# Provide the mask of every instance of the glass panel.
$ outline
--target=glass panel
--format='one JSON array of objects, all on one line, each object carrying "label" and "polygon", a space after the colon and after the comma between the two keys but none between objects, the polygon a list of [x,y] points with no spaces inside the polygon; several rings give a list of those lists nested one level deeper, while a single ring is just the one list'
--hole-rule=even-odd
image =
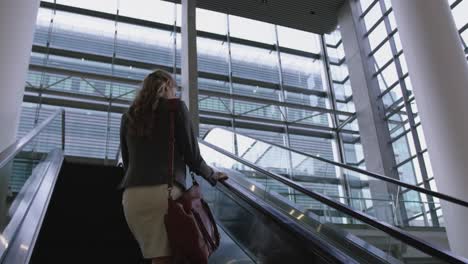
[{"label": "glass panel", "polygon": [[280,91],[272,88],[264,88],[259,86],[255,86],[243,84],[233,83],[233,93],[235,94],[252,97],[259,98],[267,99],[277,101],[279,101],[280,95]]},{"label": "glass panel", "polygon": [[389,9],[391,6],[392,8],[391,1],[392,0],[384,0],[384,9],[385,11]]},{"label": "glass panel", "polygon": [[229,14],[230,36],[244,39],[251,40],[268,44],[275,44],[276,42],[274,27],[274,25],[268,23],[236,16],[230,15]]},{"label": "glass panel", "polygon": [[403,54],[398,57],[399,58],[402,69],[402,73],[403,75],[408,73],[408,69],[405,57]]},{"label": "glass panel", "polygon": [[57,0],[57,4],[59,4],[77,7],[92,10],[98,11],[115,14],[118,6],[118,1],[116,0],[99,1],[97,2],[93,0]]},{"label": "glass panel", "polygon": [[[238,135],[237,139],[238,149],[245,149],[246,153],[240,151],[239,155],[248,160],[275,173],[279,173],[287,177],[293,177],[294,180],[309,188],[331,196],[340,201],[344,195],[339,179],[342,172],[327,163],[296,153],[274,146],[266,142],[259,141],[243,136]],[[334,159],[334,151],[330,140],[294,135],[290,135],[290,143],[292,149],[298,150],[330,160]],[[221,142],[216,138],[227,138],[232,137],[232,132],[214,129],[205,139],[223,148],[226,141]],[[366,189],[368,185],[357,184],[357,185]],[[358,175],[356,182],[361,182]],[[288,160],[292,160],[290,166]],[[356,188],[356,194],[359,192]],[[355,177],[350,175],[349,177]]]},{"label": "glass panel", "polygon": [[235,114],[243,116],[246,116],[262,118],[268,119],[264,121],[272,120],[281,121],[282,117],[279,107],[271,104],[257,103],[238,100],[234,100]]},{"label": "glass panel", "polygon": [[285,85],[300,87],[302,88],[316,90],[325,90],[325,82],[323,78],[323,66],[322,61],[300,56],[289,54],[282,52],[281,54],[281,58],[283,74],[283,81]]},{"label": "glass panel", "polygon": [[111,90],[114,97],[128,101],[134,98],[137,85],[133,85],[120,83],[111,83],[110,81],[106,81],[89,78],[72,77],[67,75],[54,74],[48,73],[43,73],[35,71],[29,71],[28,74],[27,82],[31,84],[28,88],[35,92],[39,92],[38,88],[41,84],[49,90],[64,92],[63,96],[69,96],[68,100],[75,100],[74,95],[80,94],[81,95],[88,95],[90,99],[101,101],[106,100],[105,96],[110,96]]},{"label": "glass panel", "polygon": [[174,4],[169,2],[157,0],[148,1],[146,0],[119,0],[119,15],[125,16],[151,21],[172,25],[173,25],[175,20],[174,13],[175,9]]},{"label": "glass panel", "polygon": [[[72,108],[65,108],[66,112],[66,125],[65,123],[66,142],[65,155],[93,158],[99,158],[104,159],[107,155],[112,161],[116,157],[119,146],[119,137],[121,114],[111,113],[110,118],[106,112]],[[31,104],[25,103],[22,110],[21,123],[24,127],[19,127],[22,134],[33,122],[37,106],[36,104]],[[59,107],[43,105],[41,108],[40,115],[46,115]],[[61,131],[54,131],[55,134],[61,134]],[[56,135],[45,134],[51,137]],[[106,131],[109,126],[109,132]]]},{"label": "glass panel", "polygon": [[212,11],[204,9],[196,8],[196,26],[197,30],[209,32],[218,34],[223,35],[227,35],[227,15],[222,13]]},{"label": "glass panel", "polygon": [[35,45],[39,45],[46,46],[49,35],[49,30],[51,18],[53,17],[53,10],[47,9],[39,8],[36,22],[36,26],[34,34],[33,44]]},{"label": "glass panel", "polygon": [[309,124],[321,126],[326,127],[331,127],[330,120],[330,115],[326,113],[300,109],[287,108],[287,120],[293,123],[305,124]]},{"label": "glass panel", "polygon": [[227,114],[232,112],[230,105],[230,99],[225,98],[211,97],[205,96],[202,91],[205,90],[222,92],[229,93],[229,83],[225,82],[199,78],[198,83],[200,91],[199,100],[199,111],[208,111],[218,113],[223,113]]},{"label": "glass panel", "polygon": [[225,99],[221,98],[204,96],[203,95],[199,95],[199,110],[202,111],[208,111],[218,113],[230,114],[232,111],[230,107],[230,103],[229,99]]},{"label": "glass panel", "polygon": [[218,73],[216,74],[229,75],[228,52],[228,46],[226,42],[222,41],[204,38],[198,37],[197,40],[198,66],[198,70],[203,72]]},{"label": "glass panel", "polygon": [[368,36],[371,47],[371,50],[374,50],[388,35],[387,31],[386,30],[385,23],[380,23]]},{"label": "glass panel", "polygon": [[[230,130],[214,129],[204,138],[209,142],[234,153],[234,149],[239,151],[237,155],[265,169],[291,179],[309,189],[323,194],[341,203],[345,203],[355,209],[364,212],[390,224],[398,226],[420,226],[422,222],[428,227],[438,227],[438,223],[432,221],[438,217],[426,216],[424,221],[414,220],[412,217],[423,212],[425,207],[430,208],[436,199],[432,197],[427,198],[425,194],[413,191],[409,192],[397,185],[378,180],[365,174],[361,173],[335,165],[320,159],[331,160],[338,159],[331,140],[313,138],[304,136],[290,135],[291,151],[282,147],[285,138],[266,138],[262,140],[258,140],[252,137],[237,134],[236,142],[237,148],[233,147],[234,135]],[[401,181],[414,185],[422,180],[418,159],[414,159],[397,168]],[[349,162],[354,162],[355,166],[365,166],[361,162],[363,158],[362,146],[355,147],[348,144],[348,156]],[[296,201],[300,205],[307,206],[301,202]],[[301,151],[308,154],[297,153]],[[409,147],[405,144],[405,149]]]},{"label": "glass panel", "polygon": [[370,29],[382,16],[382,12],[379,4],[377,2],[366,15],[364,18],[365,24],[367,29]]},{"label": "glass panel", "polygon": [[[402,102],[402,96],[401,87],[398,85],[397,85],[388,92],[382,97],[383,102],[387,112],[388,112],[395,108],[393,106],[391,110],[389,107],[392,106],[395,102],[400,101]],[[401,104],[402,103],[398,104],[401,105]]]},{"label": "glass panel", "polygon": [[397,72],[396,67],[394,62],[393,62],[383,70],[380,74],[383,78],[384,82],[388,85],[395,83],[398,79],[399,77]]},{"label": "glass panel", "polygon": [[348,67],[345,65],[338,66],[334,65],[330,65],[330,70],[334,80],[342,80],[348,77],[349,75]]},{"label": "glass panel", "polygon": [[466,46],[467,48],[468,40],[468,30],[466,30],[462,32],[461,37],[462,37],[465,44],[464,49],[465,47],[465,55],[467,55]]},{"label": "glass panel", "polygon": [[[73,70],[84,73],[92,73],[112,76],[112,69],[111,65],[107,63],[88,60],[84,58],[80,59],[51,55],[48,58],[48,65],[52,66],[59,69],[64,69]],[[122,77],[137,80],[142,80],[151,70],[145,69],[139,69],[134,67],[128,66],[124,66],[114,65],[114,76]],[[44,61],[44,54],[33,53],[31,57],[31,64],[38,65],[43,65]]]},{"label": "glass panel", "polygon": [[334,46],[338,44],[341,39],[340,29],[338,27],[336,30],[330,33],[324,35],[327,44],[332,45]]},{"label": "glass panel", "polygon": [[233,43],[231,44],[232,62],[232,76],[250,79],[263,81],[271,83],[279,83],[279,74],[277,66],[278,62],[276,51],[263,49]]},{"label": "glass panel", "polygon": [[304,31],[286,27],[279,26],[277,27],[278,33],[278,37],[279,45],[283,47],[320,54],[321,49],[320,44],[320,40],[319,35]]},{"label": "glass panel", "polygon": [[355,166],[359,163],[364,159],[363,146],[359,143],[352,144],[346,143],[345,142],[344,147],[344,148],[346,164]]},{"label": "glass panel", "polygon": [[113,49],[115,26],[115,21],[59,11],[58,10],[55,16],[51,42],[51,47],[62,49],[77,51],[108,56],[108,57],[112,57],[114,47]]},{"label": "glass panel", "polygon": [[304,105],[315,106],[325,108],[327,108],[326,99],[326,98],[313,95],[308,95],[300,93],[295,93],[287,91],[285,91],[285,102],[287,102]]},{"label": "glass panel", "polygon": [[199,78],[198,81],[198,86],[200,90],[218,91],[219,92],[229,93],[230,89],[229,87],[229,83],[227,81],[211,80],[212,79]]},{"label": "glass panel", "polygon": [[457,28],[461,28],[468,23],[468,16],[465,14],[468,14],[468,1],[464,0],[459,4],[452,10],[453,15]]},{"label": "glass panel", "polygon": [[374,2],[379,0],[362,0],[358,2],[361,4],[361,8],[363,12],[364,11]]},{"label": "glass panel", "polygon": [[[425,163],[428,176],[429,179],[434,177],[433,172],[433,171],[429,155],[430,154],[426,151],[423,155],[423,156]],[[436,190],[438,189],[434,189],[432,190]]]},{"label": "glass panel", "polygon": [[[228,185],[234,184],[242,191],[271,206],[295,223],[298,223],[318,237],[324,240],[353,257],[360,258],[360,262],[378,263],[378,259],[383,258],[387,261],[392,258],[403,260],[408,249],[415,250],[411,247],[364,223],[328,206],[305,193],[290,187],[278,180],[261,173],[228,157],[221,154],[202,143],[200,146],[202,154],[210,165],[215,166],[229,175]],[[243,154],[244,158],[250,159],[262,157],[268,154],[275,158],[287,158],[279,152],[259,142],[253,142],[245,138],[237,138],[244,143],[237,142],[241,145],[247,145],[248,154]],[[218,133],[217,135],[210,135],[215,142],[227,142],[229,138],[227,134]],[[374,234],[371,238],[362,232],[362,228]],[[343,228],[355,224],[357,228]],[[387,250],[396,247],[403,250]],[[287,164],[280,164],[281,167]]]},{"label": "glass panel", "polygon": [[118,30],[116,52],[116,57],[126,59],[133,61],[139,61],[147,63],[172,67],[174,59],[173,42],[173,35],[171,31],[162,30],[140,26],[122,23],[118,23]]},{"label": "glass panel", "polygon": [[395,42],[397,52],[398,52],[402,51],[402,46],[400,37],[398,31],[393,37],[393,38]]},{"label": "glass panel", "polygon": [[390,44],[388,41],[376,51],[373,56],[377,64],[376,70],[381,68],[389,61],[393,58],[392,50],[391,49]]},{"label": "glass panel", "polygon": [[390,25],[391,31],[395,30],[397,27],[396,21],[393,11],[388,15],[388,17]]}]

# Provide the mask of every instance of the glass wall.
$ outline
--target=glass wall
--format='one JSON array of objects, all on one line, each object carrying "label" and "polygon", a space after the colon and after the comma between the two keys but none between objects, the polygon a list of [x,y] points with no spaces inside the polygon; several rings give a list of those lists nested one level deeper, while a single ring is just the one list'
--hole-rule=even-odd
[{"label": "glass wall", "polygon": [[[337,110],[342,111],[355,112],[355,106],[353,100],[348,68],[346,62],[346,58],[339,28],[330,34],[325,35],[324,40],[328,57],[329,75],[330,84],[333,88],[332,100]],[[343,162],[349,165],[365,169],[365,163],[363,149],[360,142],[359,127],[357,122],[356,115],[350,116],[346,116],[335,114],[334,120],[338,129],[340,144],[342,148]],[[373,205],[372,196],[368,187],[369,178],[362,174],[355,174],[350,171],[344,171],[342,176],[348,183],[349,189],[343,198],[348,200],[352,204],[353,208],[358,208],[365,212],[370,212]],[[357,188],[352,186],[360,186]]]},{"label": "glass wall", "polygon": [[[370,44],[371,50],[369,54],[373,61],[375,71],[374,76],[378,80],[381,92],[380,97],[384,104],[388,126],[400,180],[425,187],[429,186],[431,172],[427,168],[428,158],[427,149],[421,143],[420,139],[424,138],[418,116],[404,57],[393,13],[389,1],[360,2],[363,12],[361,16],[364,28],[365,34]],[[425,197],[415,196],[406,191],[403,195],[403,200],[410,200],[415,199],[413,210],[406,210],[414,213],[407,217],[409,225],[426,225],[431,218],[434,225],[439,225],[439,218],[435,217],[434,203],[424,204],[429,208],[423,209],[419,205]],[[433,213],[424,213],[428,211]]]},{"label": "glass wall", "polygon": [[[344,51],[339,30],[323,36],[249,19],[201,9],[197,9],[198,86],[199,90],[200,136],[213,127],[223,127],[282,145],[363,168],[365,165]],[[162,68],[173,73],[179,80],[181,39],[180,34],[181,14],[179,5],[163,1],[108,1],[98,4],[89,0],[42,2],[38,16],[21,122],[20,135],[25,133],[49,111],[61,107],[66,107],[67,145],[65,151],[67,155],[113,161],[119,151],[118,131],[121,113],[126,110],[145,75],[155,68]],[[390,2],[386,0],[367,0],[359,2],[361,24],[363,36],[370,45],[369,55],[374,67],[374,77],[379,81],[380,97],[384,105],[398,172],[402,181],[436,190],[428,154],[406,63]],[[407,225],[443,225],[439,201],[400,189],[404,201],[412,201],[408,207]],[[464,49],[467,55],[467,0],[448,0],[451,5]],[[351,190],[338,186],[326,190],[327,194],[346,198]],[[286,174],[298,171],[293,162],[277,167]],[[350,181],[367,181],[362,175],[343,175]],[[364,199],[372,197],[366,187],[358,191]],[[337,172],[331,171],[326,177],[338,177]],[[79,129],[84,131],[81,137],[77,134]]]},{"label": "glass wall", "polygon": [[[385,0],[368,0],[359,2],[361,24],[359,26],[362,30],[363,36],[370,44],[369,56],[374,66],[374,78],[378,79],[380,90],[380,97],[385,107],[386,118],[391,137],[391,142],[395,154],[396,168],[400,176],[400,180],[423,187],[427,189],[437,190],[435,183],[423,132],[414,96],[412,91],[412,87],[394,15],[391,5],[391,1]],[[406,207],[408,214],[406,224],[417,226],[424,225],[443,226],[442,214],[438,200],[406,190],[402,192],[404,200],[415,201]],[[467,55],[467,24],[468,0],[449,0],[461,38],[461,43]]]},{"label": "glass wall", "polygon": [[465,52],[465,56],[468,61],[468,5],[468,1],[466,0],[448,0],[449,4],[451,5],[452,11],[457,28],[459,31],[463,48]]},{"label": "glass wall", "polygon": [[[359,135],[342,46],[338,32],[324,36],[244,18],[201,9],[197,9],[197,42],[199,81],[200,137],[212,127],[223,127],[316,155],[361,167],[365,167]],[[41,2],[34,39],[23,107],[19,137],[23,135],[50,112],[60,107],[66,108],[66,155],[114,162],[119,152],[119,134],[120,116],[128,107],[145,75],[158,67],[173,73],[179,80],[181,39],[180,32],[181,10],[179,5],[163,1],[134,1],[126,0],[102,2],[58,0]],[[346,191],[337,183],[322,192],[335,196],[346,196]],[[287,174],[294,171],[300,171],[292,161],[277,168]],[[334,170],[326,173],[327,177],[339,177]],[[320,175],[322,168],[316,168]]]}]

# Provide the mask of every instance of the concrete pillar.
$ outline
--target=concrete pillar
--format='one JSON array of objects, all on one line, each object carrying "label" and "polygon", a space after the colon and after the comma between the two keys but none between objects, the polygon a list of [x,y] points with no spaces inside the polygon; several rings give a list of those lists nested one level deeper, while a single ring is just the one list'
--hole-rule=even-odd
[{"label": "concrete pillar", "polygon": [[182,37],[182,52],[181,56],[182,62],[182,70],[181,68],[182,78],[182,100],[186,103],[189,108],[196,133],[198,136],[199,130],[199,122],[198,99],[198,85],[197,53],[196,13],[196,0],[182,0],[182,25],[181,29]]},{"label": "concrete pillar", "polygon": [[[0,50],[0,78],[1,82],[0,95],[0,151],[2,151],[15,141],[23,97],[26,77],[30,56],[34,31],[39,4],[38,0],[27,1],[7,0],[0,1],[0,37],[1,41]],[[6,196],[8,192],[9,170],[3,169],[0,173],[0,223],[6,211]]]},{"label": "concrete pillar", "polygon": [[[468,201],[468,116],[465,112],[468,98],[468,67],[461,44],[460,39],[448,2],[440,0],[392,0],[393,8],[419,112],[431,160],[435,180],[439,191],[459,198]],[[442,203],[443,213],[450,245],[454,253],[468,257],[468,244],[465,240],[468,236],[468,229],[466,225],[468,218],[468,209],[448,203]]]},{"label": "concrete pillar", "polygon": [[[379,86],[377,79],[373,77],[373,66],[367,55],[370,51],[369,43],[363,39],[364,32],[362,32],[356,9],[360,2],[356,1],[346,1],[338,13],[338,19],[343,42],[350,79],[360,132],[361,142],[363,147],[366,166],[367,170],[394,178],[398,178],[398,174],[395,168],[395,162],[393,150],[390,141],[390,136],[388,128],[384,118],[384,111],[383,102],[377,97],[380,93]],[[374,180],[369,177],[369,186],[372,198],[377,199],[384,199],[390,197],[391,194],[395,195],[396,191],[395,186],[389,186],[385,182]],[[373,205],[376,218],[389,223],[394,223],[395,216],[389,202],[381,201],[373,201]]]}]

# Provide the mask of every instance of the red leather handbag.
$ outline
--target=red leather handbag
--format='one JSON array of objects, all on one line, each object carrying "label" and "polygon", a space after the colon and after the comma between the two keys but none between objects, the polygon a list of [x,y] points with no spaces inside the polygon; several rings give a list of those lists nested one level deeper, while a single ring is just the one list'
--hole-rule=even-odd
[{"label": "red leather handbag", "polygon": [[200,187],[192,173],[193,186],[182,194],[182,196],[175,200],[170,197],[174,179],[174,141],[175,143],[174,133],[176,106],[177,100],[170,100],[169,161],[169,172],[168,191],[169,195],[168,202],[168,211],[165,217],[165,223],[170,246],[175,263],[206,264],[210,255],[219,247],[220,241],[220,236],[212,213],[208,205],[203,199]]}]

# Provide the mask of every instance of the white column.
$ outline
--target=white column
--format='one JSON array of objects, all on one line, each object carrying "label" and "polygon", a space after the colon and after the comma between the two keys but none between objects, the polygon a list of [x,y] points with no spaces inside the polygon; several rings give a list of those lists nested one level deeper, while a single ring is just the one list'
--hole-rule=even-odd
[{"label": "white column", "polygon": [[182,67],[181,72],[182,76],[182,100],[186,103],[189,108],[196,133],[198,136],[199,130],[199,122],[198,99],[198,86],[197,88],[198,80],[197,60],[196,19],[196,0],[182,0],[182,26],[181,30],[182,38],[182,54],[181,58],[182,62]]},{"label": "white column", "polygon": [[[26,1],[10,0],[0,0],[0,78],[1,82],[0,91],[0,151],[2,151],[15,141],[23,96],[33,37],[39,5],[39,0]],[[9,175],[8,168],[4,168],[0,173],[0,227],[2,224],[3,217],[5,214],[5,201],[8,190]]]},{"label": "white column", "polygon": [[[392,0],[393,8],[415,95],[433,169],[435,180],[439,191],[459,198],[468,201],[468,117],[467,111],[468,95],[468,65],[463,52],[459,36],[448,2],[444,0]],[[468,257],[468,229],[466,224],[468,220],[468,209],[448,203],[443,203],[442,207],[448,236],[451,248],[456,254]]]},{"label": "white column", "polygon": [[0,151],[4,150],[7,146],[14,142],[16,134],[25,84],[26,75],[28,67],[34,31],[39,4],[38,0],[29,1],[3,0],[0,3],[0,37],[1,41],[0,50],[0,78],[1,82],[0,95]]}]

